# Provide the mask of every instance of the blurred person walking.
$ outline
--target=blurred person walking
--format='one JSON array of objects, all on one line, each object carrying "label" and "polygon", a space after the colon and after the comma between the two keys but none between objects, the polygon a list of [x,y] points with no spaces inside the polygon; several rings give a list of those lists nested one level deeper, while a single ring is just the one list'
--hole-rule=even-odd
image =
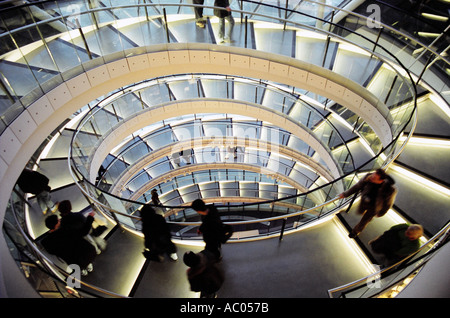
[{"label": "blurred person walking", "polygon": [[200,298],[216,298],[216,294],[224,282],[224,275],[222,270],[217,265],[215,256],[211,252],[204,250],[196,254],[192,252],[185,253],[183,257],[184,262],[189,268],[187,271],[187,277],[192,291],[200,292]]},{"label": "blurred person walking", "polygon": [[393,205],[394,203],[397,192],[394,179],[385,173],[384,169],[377,169],[375,172],[367,174],[352,187],[338,196],[342,198],[348,197],[360,191],[361,195],[360,202],[358,208],[357,213],[363,215],[360,221],[352,230],[349,235],[350,238],[354,238],[361,233],[370,221],[375,217],[383,217]]},{"label": "blurred person walking", "polygon": [[58,209],[57,203],[52,202],[50,193],[51,189],[49,185],[49,178],[42,174],[36,171],[28,169],[24,169],[19,178],[17,182],[20,189],[25,193],[34,194],[39,205],[44,215],[50,210],[53,214]]},{"label": "blurred person walking", "polygon": [[81,270],[81,274],[84,276],[93,271],[93,263],[96,256],[96,252],[94,246],[80,236],[74,235],[69,231],[61,227],[61,222],[57,215],[54,214],[47,217],[45,221],[45,225],[49,230],[41,241],[42,246],[51,254],[58,256],[68,265],[75,264],[79,266]]},{"label": "blurred person walking", "polygon": [[[232,35],[234,27],[235,22],[231,12],[231,8],[228,0],[215,0],[214,5],[216,7],[222,7],[220,8],[214,8],[214,15],[219,18],[219,31],[218,35],[219,39],[219,43],[232,42]],[[225,36],[225,20],[227,20],[229,24],[229,27],[226,38]]]},{"label": "blurred person walking", "polygon": [[409,225],[409,224],[404,223],[392,226],[391,228],[375,239],[369,242],[369,244],[374,252],[385,256],[388,264],[393,264],[419,250],[420,246],[420,238],[423,234],[423,227],[418,224]]},{"label": "blurred person walking", "polygon": [[61,228],[65,229],[66,231],[72,235],[82,237],[94,246],[97,254],[99,254],[106,249],[106,241],[97,235],[93,235],[93,229],[92,225],[95,219],[95,212],[91,211],[86,217],[83,212],[72,212],[72,206],[70,200],[64,200],[59,203],[58,207],[61,217]]},{"label": "blurred person walking", "polygon": [[203,239],[205,243],[205,249],[213,254],[217,260],[221,260],[221,244],[226,242],[233,232],[230,226],[224,224],[221,220],[218,212],[216,208],[212,205],[206,205],[203,200],[199,199],[195,199],[191,204],[191,208],[201,215],[202,223],[198,230],[198,233],[203,235]]},{"label": "blurred person walking", "polygon": [[156,214],[155,210],[149,205],[145,205],[141,208],[140,213],[142,220],[142,232],[144,235],[144,246],[145,248],[143,254],[148,259],[161,262],[164,258],[163,255],[166,254],[174,261],[178,260],[176,245],[171,240],[170,229],[163,216]]}]

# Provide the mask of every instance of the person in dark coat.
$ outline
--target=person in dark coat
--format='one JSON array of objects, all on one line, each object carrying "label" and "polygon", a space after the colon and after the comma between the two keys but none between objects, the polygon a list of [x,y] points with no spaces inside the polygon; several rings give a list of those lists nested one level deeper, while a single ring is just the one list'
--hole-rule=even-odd
[{"label": "person in dark coat", "polygon": [[151,199],[152,203],[156,208],[157,206],[164,215],[165,209],[164,207],[163,207],[158,194],[157,189],[152,189],[151,194]]},{"label": "person in dark coat", "polygon": [[392,226],[391,228],[375,239],[370,241],[369,244],[374,252],[379,254],[383,254],[386,258],[388,265],[397,262],[406,257],[419,250],[420,246],[420,238],[423,234],[423,227],[418,224],[413,224],[411,225],[404,223]]},{"label": "person in dark coat", "polygon": [[353,186],[349,189],[339,195],[340,198],[344,198],[361,191],[361,196],[360,203],[358,207],[357,213],[363,215],[359,223],[354,227],[349,235],[350,238],[353,238],[360,234],[367,225],[375,216],[380,217],[384,216],[393,205],[394,203],[397,192],[393,178],[388,175],[381,169],[377,169],[374,173],[370,173],[366,175]]},{"label": "person in dark coat", "polygon": [[59,203],[58,209],[60,213],[61,217],[61,227],[71,232],[75,235],[81,236],[82,237],[88,235],[92,229],[92,225],[94,220],[94,212],[92,212],[86,217],[80,212],[72,212],[72,208],[70,200],[64,200]]},{"label": "person in dark coat", "polygon": [[[235,22],[233,17],[231,11],[229,0],[215,0],[214,5],[216,7],[222,7],[220,8],[214,8],[214,15],[219,18],[219,34],[218,32],[219,39],[219,43],[227,42],[231,42],[232,34]],[[229,28],[226,39],[224,36],[225,34],[225,18],[229,23]]]},{"label": "person in dark coat", "polygon": [[192,252],[192,251],[184,254],[183,259],[184,263],[190,268],[187,271],[187,277],[192,291],[199,292],[201,298],[215,298],[217,293],[224,281],[224,273],[217,267],[216,260],[213,254],[206,250],[204,250],[196,254]]},{"label": "person in dark coat", "polygon": [[159,206],[162,205],[160,200],[159,197],[157,190],[158,189],[152,189],[151,194],[151,198],[152,202],[155,206]]},{"label": "person in dark coat", "polygon": [[145,205],[141,208],[140,212],[142,220],[142,232],[144,235],[144,243],[145,249],[143,255],[152,260],[162,261],[164,252],[175,262],[178,258],[176,245],[171,240],[170,229],[163,216],[156,214],[155,210],[149,205]]},{"label": "person in dark coat", "polygon": [[87,217],[81,212],[72,212],[72,206],[70,200],[64,200],[59,203],[58,207],[61,217],[61,227],[72,235],[82,237],[94,246],[97,254],[99,254],[106,249],[106,241],[100,237],[96,237],[92,235],[93,229],[92,225],[94,221],[95,212],[92,211]]},{"label": "person in dark coat", "polygon": [[221,249],[223,229],[223,223],[220,218],[219,214],[216,208],[211,205],[207,206],[202,199],[197,199],[192,202],[191,208],[201,215],[202,223],[198,231],[200,233],[203,235],[203,239],[205,243],[205,249],[212,253],[216,257],[219,261],[221,257]]},{"label": "person in dark coat", "polygon": [[57,206],[51,199],[50,193],[51,189],[49,185],[49,179],[44,175],[36,171],[28,169],[24,169],[17,181],[19,188],[25,193],[35,194],[38,203],[44,215],[49,211],[56,212]]},{"label": "person in dark coat", "polygon": [[95,248],[91,244],[81,237],[73,234],[60,227],[60,219],[58,219],[57,215],[51,215],[45,219],[45,223],[49,230],[45,237],[41,241],[42,246],[51,254],[58,256],[68,265],[75,264],[80,267],[82,275],[86,275],[94,269],[92,264],[96,256]]}]

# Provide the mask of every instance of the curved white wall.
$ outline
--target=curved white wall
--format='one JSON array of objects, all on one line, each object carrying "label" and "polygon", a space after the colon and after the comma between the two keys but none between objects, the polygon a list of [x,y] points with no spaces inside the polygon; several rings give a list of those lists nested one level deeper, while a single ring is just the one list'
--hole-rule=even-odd
[{"label": "curved white wall", "polygon": [[[374,129],[384,146],[392,140],[390,128],[391,121],[389,111],[386,106],[367,90],[358,84],[326,69],[291,58],[248,49],[196,43],[173,43],[148,47],[149,53],[120,59],[89,70],[61,84],[40,98],[26,109],[0,136],[0,181],[2,186],[0,193],[0,220],[3,224],[4,213],[12,190],[22,170],[42,141],[62,122],[87,103],[117,88],[150,78],[172,74],[204,72],[259,78],[306,89],[340,103],[364,119]],[[5,269],[11,267],[14,261],[4,256],[9,253],[2,235],[0,241],[3,276]],[[0,291],[5,290],[2,284]],[[4,276],[0,281],[4,284]]]},{"label": "curved white wall", "polygon": [[250,116],[282,128],[290,132],[302,140],[318,153],[319,157],[323,159],[334,178],[338,178],[341,174],[338,164],[332,155],[331,150],[313,135],[311,130],[285,115],[280,114],[260,105],[239,102],[235,102],[228,100],[202,100],[198,101],[184,101],[168,103],[160,107],[151,108],[129,119],[118,125],[105,137],[101,141],[90,160],[90,179],[94,181],[101,164],[112,150],[119,143],[134,132],[151,124],[166,119],[182,115],[198,113],[216,113],[220,109],[220,113]]},{"label": "curved white wall", "polygon": [[[194,147],[201,148],[228,145],[233,143],[248,148],[263,149],[283,155],[287,156],[312,168],[320,175],[330,182],[333,181],[333,178],[328,170],[311,158],[307,156],[282,145],[274,144],[261,140],[254,140],[245,138],[227,137],[204,137],[185,141],[178,141],[176,144],[176,151],[180,151],[186,149],[190,149]],[[170,156],[174,152],[171,145],[167,146],[151,152],[141,158],[121,174],[114,182],[114,184],[109,190],[110,194],[118,195],[134,175],[144,168],[150,163],[166,156]]]}]

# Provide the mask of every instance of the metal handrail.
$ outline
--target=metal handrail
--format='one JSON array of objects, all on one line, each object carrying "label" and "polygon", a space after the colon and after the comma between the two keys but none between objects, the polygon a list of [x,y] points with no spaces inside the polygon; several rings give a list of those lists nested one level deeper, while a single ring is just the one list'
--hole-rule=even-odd
[{"label": "metal handrail", "polygon": [[[428,46],[417,39],[411,38],[411,36],[380,21],[377,21],[381,27],[393,32],[406,39],[412,40],[434,55],[448,64],[450,64],[450,61],[444,56],[435,51],[432,47]],[[241,3],[246,2],[282,10],[286,12],[297,13],[319,20],[325,23],[329,22],[328,20],[310,16],[311,15],[287,8],[287,6],[289,1],[286,1],[286,7],[249,0],[239,0]],[[303,2],[308,2],[320,6],[329,8],[337,12],[343,12],[348,15],[354,16],[367,21],[368,17],[361,14],[346,10],[345,8],[335,6],[322,2],[310,0],[303,0]],[[121,7],[125,8],[130,7],[156,7],[164,5],[165,6],[180,6],[201,7],[210,9],[215,7],[204,5],[176,3],[178,4],[144,3],[140,3],[131,5],[126,5],[114,6],[117,7]],[[49,0],[40,1],[31,3],[25,3],[19,6],[21,7],[35,6],[40,3],[46,2]],[[42,21],[35,22],[36,24],[55,21],[58,21],[61,17],[52,18]],[[15,4],[15,7],[11,8],[0,9],[0,12],[7,12],[16,8],[17,8],[15,1],[11,0],[10,2]],[[100,11],[103,9],[87,8],[86,12],[95,12]],[[394,6],[379,1],[378,2],[400,11],[402,10]],[[239,10],[232,10],[237,12],[244,13]],[[284,21],[289,23],[289,20]]]},{"label": "metal handrail", "polygon": [[[279,91],[295,99],[300,99],[302,103],[305,103],[311,111],[315,112],[315,114],[322,118],[323,122],[326,122],[329,126],[333,128],[336,134],[338,135],[341,142],[345,143],[344,139],[341,133],[336,128],[334,124],[330,121],[322,114],[315,109],[313,105],[312,107],[309,102],[305,100],[300,98],[301,95],[279,88],[270,83],[266,82],[265,81],[263,86],[260,81],[257,81],[253,79],[249,79],[245,78],[246,82],[245,83],[251,82],[255,87],[270,87],[270,89],[278,92]],[[139,85],[144,82],[149,81],[158,81],[158,83],[153,85],[160,85],[159,80],[161,79],[165,80],[165,76],[161,76],[147,80],[137,83]],[[241,79],[244,77],[238,76],[227,76],[219,80],[222,81],[234,80],[236,78]],[[127,149],[126,149],[116,156],[118,157],[114,159],[109,163],[110,167],[114,162],[118,160],[117,158],[121,156]],[[348,152],[350,156],[353,168],[355,168],[353,157],[347,146]],[[128,90],[136,84],[132,84],[134,85],[127,86],[124,90]],[[114,93],[120,95],[116,98],[121,98],[122,91]],[[89,117],[87,114],[82,120],[86,122]],[[107,102],[109,103],[99,107],[101,108],[106,106],[111,102]],[[202,73],[202,75],[207,76],[211,74]],[[98,112],[102,109],[96,109],[95,112]],[[136,146],[133,143],[130,148]],[[182,101],[189,101],[189,99],[185,99]],[[91,110],[89,114],[93,115]],[[77,126],[79,127],[82,125],[81,123]],[[270,109],[269,111],[276,113]],[[103,103],[100,101],[98,104]],[[165,106],[162,103],[161,106]],[[110,96],[107,97],[109,100]],[[107,171],[108,167],[105,168]],[[194,101],[198,99],[193,99]],[[228,100],[227,98],[223,100]],[[359,135],[356,131],[355,133]],[[207,100],[207,98],[204,99]]]},{"label": "metal handrail", "polygon": [[[179,5],[181,4],[176,4]],[[181,5],[183,5],[182,3]]]},{"label": "metal handrail", "polygon": [[[418,44],[438,58],[444,61],[448,64],[450,64],[450,59],[448,59],[444,56],[435,51],[431,46],[428,46],[420,41],[419,39],[413,38],[411,36],[380,21],[377,21],[381,27],[399,35],[399,36],[413,41]],[[351,11],[349,11],[344,8],[337,7],[332,5],[317,1],[311,0],[303,0],[303,1],[326,7],[333,9],[333,11],[346,13],[347,15],[354,16],[363,20],[368,21],[368,17],[364,15]],[[311,17],[311,16],[300,12],[270,4],[265,4],[265,6],[269,6],[291,12],[296,13],[303,14]],[[317,20],[320,20],[325,23],[329,23],[329,21],[325,19],[321,19],[316,17]],[[240,1],[252,3],[258,3],[251,0],[240,0]],[[400,10],[400,9],[393,6],[389,6],[391,7]],[[376,1],[385,5],[385,3]]]},{"label": "metal handrail", "polygon": [[[132,216],[116,211],[114,211],[109,207],[103,204],[97,200],[91,197],[88,191],[85,191],[83,187],[76,181],[75,181],[82,191],[90,197],[97,204],[103,208],[119,215],[130,217],[134,219],[140,219],[136,216]],[[386,149],[387,149],[395,143],[393,142],[397,142],[399,135],[392,142],[381,150],[379,154],[362,165],[363,166],[379,157],[380,154]],[[294,196],[290,197],[286,197],[274,200],[269,200],[265,202],[259,203],[260,204],[267,203],[271,203],[283,200],[286,200],[293,197],[297,197],[308,194],[304,193]],[[257,221],[240,221],[233,224],[240,224],[258,223],[268,221],[271,219],[259,219]],[[108,194],[122,201],[141,204],[137,202],[118,197],[114,195]],[[335,182],[339,181],[343,178],[355,172],[355,171],[333,181]],[[162,206],[168,208],[181,208],[178,206]],[[243,204],[239,206],[255,205],[257,203],[251,203],[247,204]],[[85,182],[90,184],[95,187],[90,181],[83,178]],[[414,112],[413,112],[407,122],[409,122],[413,116]],[[316,191],[323,187],[319,187],[311,191]],[[282,217],[278,217],[277,219],[286,218],[287,215]],[[173,222],[177,224],[182,225],[182,223],[178,222]],[[328,186],[334,182],[332,182],[323,186]],[[69,161],[71,161],[71,157],[69,154]],[[394,160],[389,160],[389,163],[393,161]],[[78,180],[75,177],[74,180]],[[72,177],[73,175],[71,171]],[[240,222],[245,222],[241,223]]]},{"label": "metal handrail", "polygon": [[[185,4],[181,3],[175,4],[172,3],[168,4],[160,4],[146,3],[144,4],[115,6],[114,8],[124,8],[140,6],[148,7],[158,7],[163,5],[169,7],[174,6],[183,7],[193,7],[201,5]],[[289,22],[295,24],[302,25],[307,28],[311,28],[323,33],[330,34],[337,38],[343,39],[335,34],[331,33],[328,31],[320,29],[299,23],[294,22],[279,17],[275,19],[285,23]],[[310,15],[300,12],[295,11],[285,8],[275,6],[268,4],[264,4],[265,6],[278,8],[279,9],[288,11],[311,17]],[[42,23],[46,23],[70,16],[70,15],[65,16],[36,22],[35,21],[34,25],[38,25]],[[90,12],[92,13],[110,9],[111,8],[101,8],[93,9],[89,8],[82,13]],[[312,17],[317,20],[337,26],[336,24],[316,17]],[[274,17],[258,13],[252,13],[265,18],[274,18]],[[357,33],[356,34],[362,38],[370,42],[374,42],[369,39]],[[339,26],[341,29],[346,30],[354,34],[354,32],[345,27]],[[403,67],[406,71],[406,69],[395,56],[391,56]],[[247,13],[246,11],[238,10],[233,10],[242,14]],[[202,6],[205,8],[213,9],[213,6]],[[336,9],[340,9],[332,6],[326,5],[326,6]],[[372,52],[373,55],[378,55],[376,52]],[[387,54],[390,54],[389,51],[385,50]],[[7,31],[6,35],[7,34],[12,31]],[[248,2],[252,2],[253,1],[245,0]],[[351,14],[351,12],[347,12],[347,14]],[[29,4],[25,4],[24,7],[25,7]],[[365,18],[364,15],[360,17]],[[321,3],[320,5],[325,5]],[[362,48],[364,50],[368,49]],[[344,10],[341,11],[345,12]],[[380,48],[384,49],[383,47]]]},{"label": "metal handrail", "polygon": [[[333,294],[343,290],[357,285],[361,283],[366,282],[375,277],[380,277],[380,275],[384,274],[394,269],[400,265],[405,263],[406,261],[412,259],[416,255],[425,249],[430,244],[431,244],[442,236],[450,231],[450,223],[447,223],[442,229],[426,242],[415,252],[409,255],[403,259],[389,266],[367,276],[359,279],[350,283],[342,285],[338,287],[328,290],[329,295],[331,298]],[[401,268],[395,270],[392,274],[402,270]],[[436,244],[440,244],[437,241]]]},{"label": "metal handrail", "polygon": [[[20,222],[15,211],[15,205],[13,200],[11,196],[10,201],[10,206],[12,210],[15,222],[18,225],[17,228],[22,236],[26,242],[28,247],[30,247],[36,255],[38,255],[42,263],[42,264],[46,264],[51,266],[51,271],[56,271],[61,274],[67,278],[71,277],[68,273],[57,265],[50,259],[42,253],[40,249],[36,246],[35,241],[31,238],[30,238],[28,233],[20,226]],[[126,296],[115,293],[89,284],[80,280],[77,277],[73,276],[71,278],[79,284],[98,292],[106,295],[118,298],[127,298]],[[26,203],[26,199],[21,196],[18,192],[15,193]],[[59,280],[61,280],[58,276],[52,275],[54,277]],[[66,283],[67,281],[62,280],[63,283]],[[30,206],[27,206],[31,209],[34,209]]]},{"label": "metal handrail", "polygon": [[[182,4],[167,4],[167,6],[191,6],[192,8],[192,5]],[[329,34],[333,36],[337,36],[336,35],[331,33],[324,30],[317,30],[323,33]],[[278,18],[276,18],[280,21],[283,21],[292,23],[294,23],[286,19]],[[89,12],[99,11],[103,10],[103,8],[101,9],[95,9],[93,10],[89,9]],[[270,16],[259,14],[260,16],[273,18],[274,17]],[[241,13],[246,13],[245,11],[239,10],[234,10]],[[405,69],[410,78],[411,76],[407,70]],[[203,6],[209,8],[215,8],[213,7]],[[130,7],[128,6],[118,6],[121,7]],[[388,148],[386,146],[382,151]],[[150,4],[146,4],[144,5],[149,6],[150,6]],[[159,4],[151,4],[152,5],[161,5]],[[396,61],[401,65],[400,61]],[[85,180],[85,182],[90,182],[87,180]],[[360,36],[358,33],[354,33]],[[363,48],[363,49],[367,51],[367,49]],[[413,84],[413,86],[415,90],[415,86]],[[409,118],[408,122],[412,118]],[[280,9],[287,10],[283,8],[282,8]],[[323,21],[327,23],[329,22],[325,21]],[[349,29],[350,32],[354,32],[350,30]],[[369,41],[371,40],[367,39],[365,39]],[[71,171],[72,177],[73,175]],[[380,47],[383,49],[385,48]],[[347,28],[342,28],[345,29]],[[287,198],[282,198],[285,199]]]},{"label": "metal handrail", "polygon": [[[260,222],[271,220],[286,218],[286,214],[278,217],[265,219],[260,219],[257,221],[243,221],[233,222],[233,224],[244,224]],[[399,135],[390,144],[382,149],[378,155],[366,162],[363,166],[372,160],[376,159],[382,152],[382,151],[386,149],[398,141]],[[329,204],[339,199],[340,198],[335,198],[331,200],[321,204],[322,205],[312,208],[314,210]],[[414,123],[414,127],[417,120],[417,115],[415,110],[409,119],[408,118],[407,124],[411,121],[412,116],[415,116]],[[22,234],[27,241],[27,243],[32,243],[29,239],[25,233],[24,235],[23,229],[20,229]],[[289,217],[305,213],[305,211],[303,211],[288,215]],[[107,294],[119,297],[124,297],[121,295],[119,295],[106,291],[106,295]],[[395,160],[396,156],[398,156],[400,152],[398,152],[395,157],[390,159],[390,162],[386,166]],[[281,199],[266,201],[267,202],[275,202],[281,200],[285,200],[286,198]],[[44,257],[45,262],[49,262],[55,266],[51,261]],[[413,129],[412,129],[406,141],[411,137]],[[93,287],[82,282],[80,282],[84,285],[89,286],[89,289]],[[356,170],[346,175],[347,176],[354,173],[359,170]],[[104,206],[103,204],[97,201],[98,205]],[[187,225],[191,225],[193,223],[185,222]],[[72,176],[74,176],[71,169],[69,169]],[[127,214],[124,216],[130,217],[134,217]],[[177,222],[177,224],[185,224],[182,222]],[[406,142],[402,146],[402,150],[406,144]],[[444,58],[442,59],[448,63],[448,61]],[[32,244],[33,249],[37,248]],[[78,180],[75,176],[73,180]],[[79,185],[79,188],[82,189],[83,187]],[[341,11],[346,11],[341,9],[337,9]],[[438,53],[429,50],[435,54]],[[339,180],[343,178],[346,176],[342,176]],[[321,6],[326,4],[320,3]],[[102,292],[104,290],[97,289]],[[350,15],[354,13],[349,12]],[[289,19],[285,21],[290,22]],[[77,184],[79,182],[75,181]],[[119,213],[118,211],[114,213]],[[198,222],[194,224],[199,224]],[[333,7],[328,5],[326,6]],[[39,250],[36,251],[39,253]],[[410,76],[409,71],[408,74]],[[309,1],[312,2],[314,1]],[[179,5],[181,4],[176,4]],[[284,19],[279,19],[282,20]]]},{"label": "metal handrail", "polygon": [[[428,47],[417,39],[411,38],[410,35],[404,33],[394,28],[379,21],[382,27],[400,35],[402,37],[412,40],[420,45],[428,51],[432,53],[436,58],[445,61],[448,65],[450,62],[445,57],[434,50],[430,47]],[[347,10],[324,3],[310,0],[304,0],[309,2],[325,7],[332,9],[337,12],[339,11],[344,12],[348,15],[352,15],[361,19],[367,20],[367,17]],[[286,8],[274,5],[268,4],[262,4],[269,7],[276,8],[293,13],[296,13],[308,16],[307,14]],[[125,5],[116,7],[121,7],[125,8],[133,6],[134,7],[139,6],[139,7],[143,6],[144,7],[161,6],[161,4],[143,3],[144,4]],[[37,25],[41,23],[56,21],[62,18],[70,16],[70,14],[68,15],[49,19],[42,21],[37,21],[32,25]],[[168,6],[189,6],[193,7],[200,6],[202,5],[186,4],[179,3],[177,4],[162,4]],[[21,7],[33,6],[44,1],[22,4]],[[89,8],[84,12],[96,12],[104,9],[93,9]],[[241,2],[247,2],[256,4],[261,5],[261,3],[248,0],[241,0]],[[0,12],[7,12],[16,8],[17,6],[13,8],[8,8],[0,10]],[[325,23],[329,23],[329,21],[314,17],[313,18],[320,20]],[[244,13],[246,12],[238,10],[233,10],[237,12]],[[4,33],[6,35],[12,31],[8,30]],[[209,9],[214,7],[208,6],[202,6]],[[284,23],[291,21],[284,19]],[[286,5],[287,7],[288,2],[287,0]]]}]

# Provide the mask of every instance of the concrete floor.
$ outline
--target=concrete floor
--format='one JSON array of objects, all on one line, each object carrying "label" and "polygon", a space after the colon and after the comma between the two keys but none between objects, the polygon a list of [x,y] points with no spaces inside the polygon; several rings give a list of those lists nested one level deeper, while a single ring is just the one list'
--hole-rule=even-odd
[{"label": "concrete floor", "polygon": [[[366,263],[352,250],[350,239],[342,233],[334,218],[324,223],[302,231],[284,236],[281,242],[276,238],[247,242],[227,243],[222,247],[223,259],[220,265],[225,275],[225,282],[217,295],[221,298],[328,298],[327,290],[353,281],[370,273]],[[175,263],[167,259],[162,263],[151,262],[143,269],[135,283],[132,296],[138,298],[178,298],[199,297],[198,293],[191,292],[186,276],[187,267],[182,260],[183,253],[190,250],[199,252],[203,247],[178,245],[179,260]],[[142,245],[138,244],[132,257],[129,246],[123,242],[128,234],[115,233],[112,238],[117,234],[122,242],[119,246],[114,246],[114,252],[110,255],[106,253],[99,256],[97,261],[99,270],[88,275],[87,281],[120,291],[120,286],[128,285],[125,275],[117,276],[119,266],[121,273],[127,273],[129,277],[133,276],[127,268],[141,261]],[[117,259],[118,248],[126,248],[128,254],[122,259]]]}]

